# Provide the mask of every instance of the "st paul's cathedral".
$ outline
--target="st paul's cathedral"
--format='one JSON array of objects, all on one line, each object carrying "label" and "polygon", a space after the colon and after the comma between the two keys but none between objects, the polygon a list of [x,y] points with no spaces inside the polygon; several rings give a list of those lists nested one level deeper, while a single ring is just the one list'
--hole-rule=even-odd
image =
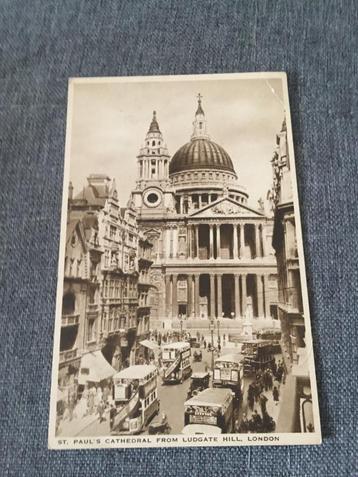
[{"label": "st paul's cathedral", "polygon": [[274,318],[276,314],[277,294],[277,268],[274,252],[271,246],[273,223],[260,203],[257,210],[248,205],[249,194],[239,181],[229,154],[209,136],[202,100],[199,94],[191,138],[171,157],[163,138],[155,112],[143,144],[137,157],[138,179],[131,197],[131,205],[136,210],[139,227],[153,244],[153,264],[151,268],[151,286],[148,297],[151,308],[151,321],[169,328],[172,320],[183,319],[244,318],[249,304],[254,317],[262,319]]}]

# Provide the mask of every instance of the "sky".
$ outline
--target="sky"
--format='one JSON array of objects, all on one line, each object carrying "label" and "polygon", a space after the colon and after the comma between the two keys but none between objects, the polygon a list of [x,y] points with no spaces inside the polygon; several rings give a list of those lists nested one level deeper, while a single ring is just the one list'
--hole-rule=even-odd
[{"label": "sky", "polygon": [[240,184],[246,187],[249,197],[249,204],[256,208],[259,197],[265,198],[272,183],[271,161],[275,145],[275,136],[280,130],[284,115],[281,79],[267,77],[267,79],[214,79],[176,80],[168,82],[120,82],[116,81],[75,83],[74,88],[70,150],[70,177],[76,194],[88,183],[86,179],[90,173],[103,173],[116,180],[120,204],[125,207],[137,178],[137,156],[151,122],[153,110],[157,111],[157,120],[171,156],[183,145],[189,141],[192,133],[198,93],[202,94],[202,104],[207,122],[207,131],[213,141],[222,146],[232,159]]}]

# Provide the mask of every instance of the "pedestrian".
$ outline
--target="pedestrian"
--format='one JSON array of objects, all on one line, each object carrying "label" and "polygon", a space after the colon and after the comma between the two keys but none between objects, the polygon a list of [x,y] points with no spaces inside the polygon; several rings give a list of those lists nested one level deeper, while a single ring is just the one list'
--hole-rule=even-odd
[{"label": "pedestrian", "polygon": [[275,403],[275,405],[277,405],[279,400],[279,391],[275,385],[272,392],[273,394],[273,399]]},{"label": "pedestrian", "polygon": [[248,388],[248,404],[251,411],[253,410],[254,406],[254,389],[252,384],[250,383],[249,387]]},{"label": "pedestrian", "polygon": [[94,387],[91,387],[88,392],[88,398],[87,403],[88,401],[88,414],[93,414],[94,408],[94,400],[95,394],[96,392]]},{"label": "pedestrian", "polygon": [[203,344],[204,345],[204,349],[206,349],[207,344],[205,338]]},{"label": "pedestrian", "polygon": [[218,347],[218,351],[220,354],[221,350],[221,346],[219,342],[217,349]]},{"label": "pedestrian", "polygon": [[252,415],[252,419],[254,426],[253,426],[255,431],[257,432],[259,431],[262,424],[262,419],[260,415],[258,414],[256,410],[255,410]]},{"label": "pedestrian", "polygon": [[104,415],[105,409],[105,405],[103,400],[102,399],[98,405],[97,410],[97,411],[99,415],[99,422],[105,421]]},{"label": "pedestrian", "polygon": [[266,405],[268,400],[266,396],[263,394],[261,394],[260,399],[260,405],[262,416],[263,416],[267,413],[266,409]]},{"label": "pedestrian", "polygon": [[110,409],[109,416],[110,414],[110,430],[112,430],[114,426],[115,417],[117,413],[115,405],[112,402]]},{"label": "pedestrian", "polygon": [[109,388],[107,383],[106,383],[103,389],[102,397],[105,404],[106,405],[108,404],[108,400],[110,392]]},{"label": "pedestrian", "polygon": [[[243,418],[237,432],[242,433],[248,433],[249,431],[250,426],[246,414],[243,414]],[[237,420],[236,422],[238,422]]]}]

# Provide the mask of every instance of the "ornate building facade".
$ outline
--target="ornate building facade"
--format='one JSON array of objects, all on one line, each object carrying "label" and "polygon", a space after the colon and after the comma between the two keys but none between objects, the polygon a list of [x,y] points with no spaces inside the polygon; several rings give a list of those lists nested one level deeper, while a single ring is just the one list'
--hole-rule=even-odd
[{"label": "ornate building facade", "polygon": [[[134,362],[137,345],[137,330],[138,320],[143,321],[143,312],[138,318],[138,286],[139,270],[138,249],[140,241],[136,218],[136,212],[131,207],[121,208],[118,199],[115,182],[104,175],[93,174],[88,177],[88,183],[79,194],[74,197],[71,183],[69,190],[69,202],[65,264],[64,291],[62,313],[61,352],[64,363],[71,358],[77,358],[77,379],[79,384],[84,384],[97,369],[97,374],[107,370],[104,359],[117,371],[124,365]],[[67,367],[63,374],[69,373]],[[141,329],[145,330],[145,325],[141,325]],[[87,375],[81,376],[82,370]]]},{"label": "ornate building facade", "polygon": [[81,219],[69,215],[67,225],[65,254],[61,328],[59,370],[59,383],[61,387],[76,391],[80,369],[82,356],[89,352],[95,352],[100,349],[101,344],[100,335],[100,309],[99,305],[100,295],[100,284],[98,272],[102,252],[98,239],[98,223],[95,217],[84,215]]},{"label": "ornate building facade", "polygon": [[306,355],[304,314],[303,307],[299,261],[297,245],[296,226],[291,174],[292,175],[287,139],[287,128],[284,120],[281,130],[276,137],[276,146],[272,160],[273,176],[273,185],[271,197],[274,205],[274,227],[272,243],[276,253],[278,272],[278,317],[280,321],[282,334],[281,342],[282,354],[287,372],[286,383],[279,418],[277,424],[277,431],[296,432],[312,432],[314,427],[311,392],[308,364],[309,360]]},{"label": "ornate building facade", "polygon": [[180,318],[239,318],[245,316],[248,296],[252,300],[254,317],[269,318],[275,313],[277,294],[276,276],[277,268],[271,245],[273,222],[265,214],[262,207],[258,211],[248,205],[248,191],[238,183],[238,177],[229,154],[210,138],[200,95],[193,125],[193,135],[171,158],[163,138],[155,113],[137,159],[138,167],[138,180],[132,194],[133,207],[136,211],[139,228],[153,243],[153,264],[151,268],[151,314],[153,322],[160,321],[165,326],[170,326],[171,321]]}]

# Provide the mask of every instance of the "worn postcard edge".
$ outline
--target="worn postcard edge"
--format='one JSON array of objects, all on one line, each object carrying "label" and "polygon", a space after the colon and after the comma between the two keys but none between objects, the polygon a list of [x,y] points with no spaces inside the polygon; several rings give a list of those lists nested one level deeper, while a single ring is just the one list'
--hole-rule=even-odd
[{"label": "worn postcard edge", "polygon": [[[286,72],[258,72],[254,73],[202,74],[194,75],[160,76],[97,77],[70,78],[68,82],[68,92],[65,147],[60,238],[58,262],[58,271],[53,349],[51,389],[48,436],[48,448],[56,450],[111,448],[180,447],[215,446],[272,445],[314,445],[322,443],[317,386],[310,315],[301,221],[295,160],[287,77]],[[303,302],[306,342],[310,346],[308,355],[315,429],[314,433],[233,434],[225,434],[221,436],[193,436],[189,439],[185,435],[152,436],[132,436],[72,437],[63,438],[55,436],[56,418],[56,400],[58,373],[62,302],[64,271],[64,263],[67,215],[68,185],[70,177],[70,154],[71,148],[74,90],[75,84],[90,83],[166,82],[216,80],[229,80],[231,79],[246,80],[265,79],[280,79],[282,83],[283,99],[287,123],[287,138],[292,167],[291,171],[296,227],[297,244],[299,259],[302,296]]]}]

